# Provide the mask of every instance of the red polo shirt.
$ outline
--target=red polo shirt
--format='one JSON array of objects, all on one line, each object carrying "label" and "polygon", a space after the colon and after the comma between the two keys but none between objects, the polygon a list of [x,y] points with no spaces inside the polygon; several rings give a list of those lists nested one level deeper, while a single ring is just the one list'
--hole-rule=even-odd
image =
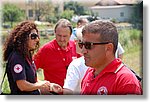
[{"label": "red polo shirt", "polygon": [[44,76],[45,80],[47,80],[53,83],[56,83],[62,86],[62,88],[64,84],[64,80],[66,76],[67,68],[70,63],[73,59],[77,57],[76,51],[76,47],[74,42],[73,41],[69,41],[68,48],[67,46],[66,50],[62,50],[59,46],[56,40],[57,39],[55,39],[50,42],[46,43],[42,48],[41,47],[35,56],[34,55],[34,60],[37,68],[42,68],[44,72]]},{"label": "red polo shirt", "polygon": [[142,90],[140,84],[140,83],[135,76],[130,70],[131,69],[126,68],[122,63],[120,59],[116,59],[110,63],[98,76],[94,77],[94,68],[89,68],[86,73],[82,81],[81,87],[82,87],[81,95],[82,94],[89,94],[93,95],[97,94],[102,95],[114,95],[133,94],[142,94]]}]

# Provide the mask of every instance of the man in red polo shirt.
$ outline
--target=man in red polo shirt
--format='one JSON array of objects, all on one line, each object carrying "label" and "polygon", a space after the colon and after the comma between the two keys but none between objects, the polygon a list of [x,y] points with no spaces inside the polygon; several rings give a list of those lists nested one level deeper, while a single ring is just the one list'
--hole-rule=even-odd
[{"label": "man in red polo shirt", "polygon": [[82,48],[82,52],[84,56],[85,62],[86,65],[91,67],[87,70],[87,71],[82,81],[81,86],[81,94],[86,95],[92,94],[93,95],[97,95],[95,94],[102,95],[117,95],[136,94],[141,95],[142,93],[142,89],[139,81],[133,73],[122,63],[121,59],[117,58],[115,58],[115,53],[117,48],[118,40],[118,34],[116,28],[113,23],[106,21],[102,21],[98,20],[90,23],[83,28],[82,32],[83,36],[83,40],[79,44],[80,48]]},{"label": "man in red polo shirt", "polygon": [[34,57],[34,60],[37,68],[42,68],[44,72],[44,78],[49,81],[53,83],[56,83],[62,86],[64,85],[64,81],[66,74],[68,66],[73,59],[77,57],[76,48],[75,43],[73,41],[69,41],[69,39],[72,33],[72,28],[71,24],[68,20],[64,19],[60,19],[57,23],[54,30],[55,32],[56,39],[53,40],[47,43],[42,47],[40,49]]}]

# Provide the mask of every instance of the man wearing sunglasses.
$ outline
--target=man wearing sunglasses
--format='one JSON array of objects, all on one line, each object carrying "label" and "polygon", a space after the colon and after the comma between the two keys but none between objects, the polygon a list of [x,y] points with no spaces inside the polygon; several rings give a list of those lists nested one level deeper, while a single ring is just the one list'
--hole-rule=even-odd
[{"label": "man wearing sunglasses", "polygon": [[[69,65],[66,76],[65,82],[63,88],[63,94],[78,94],[76,95],[80,94],[81,88],[81,82],[84,76],[86,71],[89,68],[85,65],[84,56],[81,57],[76,59],[72,61]],[[76,46],[77,53],[78,53],[82,55],[81,51],[82,49],[81,50],[82,46],[81,44],[82,36],[82,29],[84,26],[82,27],[77,29],[76,32],[77,37]],[[118,45],[117,50],[115,54],[115,55],[117,59],[119,57],[120,59],[120,56],[116,56],[117,55],[123,55],[121,54],[125,52],[124,51],[121,45],[120,44],[119,42]],[[77,43],[78,42],[80,43]]]},{"label": "man wearing sunglasses", "polygon": [[84,27],[82,31],[83,37],[82,42],[79,43],[80,48],[82,48],[82,52],[84,56],[85,64],[86,66],[90,66],[86,72],[81,84],[81,94],[84,95],[111,95],[116,95],[135,94],[142,94],[142,89],[139,81],[133,73],[122,63],[121,59],[117,58],[115,58],[115,53],[117,48],[118,40],[118,35],[117,30],[113,23],[106,21],[102,21],[98,20],[90,23]]},{"label": "man wearing sunglasses", "polygon": [[57,23],[54,29],[55,33],[56,39],[53,40],[49,42],[42,47],[40,49],[34,57],[35,63],[37,67],[38,68],[42,68],[44,72],[44,78],[49,81],[55,83],[56,83],[62,86],[64,85],[64,81],[65,79],[68,66],[73,59],[77,58],[76,47],[74,41],[69,41],[69,39],[72,33],[72,26],[70,22],[68,20],[64,19],[60,19]]}]

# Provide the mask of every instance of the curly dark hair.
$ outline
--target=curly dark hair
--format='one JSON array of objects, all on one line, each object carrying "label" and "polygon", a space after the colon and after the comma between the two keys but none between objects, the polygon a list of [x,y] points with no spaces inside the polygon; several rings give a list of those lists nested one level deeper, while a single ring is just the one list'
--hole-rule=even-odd
[{"label": "curly dark hair", "polygon": [[[22,57],[30,57],[34,52],[34,50],[30,51],[28,51],[28,46],[27,42],[28,42],[29,35],[31,32],[31,30],[35,29],[37,32],[38,34],[38,30],[34,22],[30,21],[24,21],[22,22],[15,27],[7,38],[3,48],[3,60],[6,61],[8,60],[8,58],[12,51],[17,51],[22,55],[24,56]],[[39,44],[38,42],[35,50],[37,50],[39,48]]]}]

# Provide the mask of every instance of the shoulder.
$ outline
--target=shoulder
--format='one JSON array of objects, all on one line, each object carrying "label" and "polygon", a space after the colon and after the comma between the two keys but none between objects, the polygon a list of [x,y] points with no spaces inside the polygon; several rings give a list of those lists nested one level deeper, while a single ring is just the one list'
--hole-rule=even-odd
[{"label": "shoulder", "polygon": [[12,54],[8,62],[9,65],[13,68],[17,67],[15,66],[24,67],[26,65],[25,58],[18,52],[14,51],[13,53],[12,51]]},{"label": "shoulder", "polygon": [[80,63],[78,64],[83,63],[83,57],[80,57],[75,59],[70,63]]},{"label": "shoulder", "polygon": [[120,74],[128,75],[126,74],[130,75],[134,75],[133,74],[129,68],[124,65],[121,69],[121,70],[117,72]]},{"label": "shoulder", "polygon": [[85,65],[84,57],[83,56],[76,59],[75,59],[69,64],[77,67],[84,67]]},{"label": "shoulder", "polygon": [[73,40],[69,40],[69,46],[75,46],[75,41]]},{"label": "shoulder", "polygon": [[119,80],[123,80],[124,82],[128,81],[126,82],[134,82],[138,81],[138,80],[135,75],[130,69],[125,66],[123,68],[122,67],[120,71],[118,71],[117,75]]},{"label": "shoulder", "polygon": [[78,71],[78,72],[83,74],[84,73],[85,73],[88,68],[85,64],[84,58],[83,57],[79,57],[81,58],[74,59],[70,64],[68,68],[68,70],[74,70]]},{"label": "shoulder", "polygon": [[50,41],[44,44],[40,49],[44,49],[51,48],[51,47],[54,43],[53,39],[52,41]]},{"label": "shoulder", "polygon": [[9,56],[11,57],[10,60],[17,61],[15,60],[20,60],[24,59],[22,55],[18,52],[17,51],[13,51],[11,55]]},{"label": "shoulder", "polygon": [[121,89],[123,93],[124,91],[126,95],[126,93],[128,94],[132,93],[130,94],[141,94],[141,86],[140,82],[136,77],[134,73],[128,68],[124,66],[117,74],[117,79],[116,77],[117,81],[115,81],[118,87],[117,88],[121,93]]},{"label": "shoulder", "polygon": [[54,49],[54,40],[51,41],[46,43],[42,46],[40,48],[38,52],[49,51],[52,49]]}]

